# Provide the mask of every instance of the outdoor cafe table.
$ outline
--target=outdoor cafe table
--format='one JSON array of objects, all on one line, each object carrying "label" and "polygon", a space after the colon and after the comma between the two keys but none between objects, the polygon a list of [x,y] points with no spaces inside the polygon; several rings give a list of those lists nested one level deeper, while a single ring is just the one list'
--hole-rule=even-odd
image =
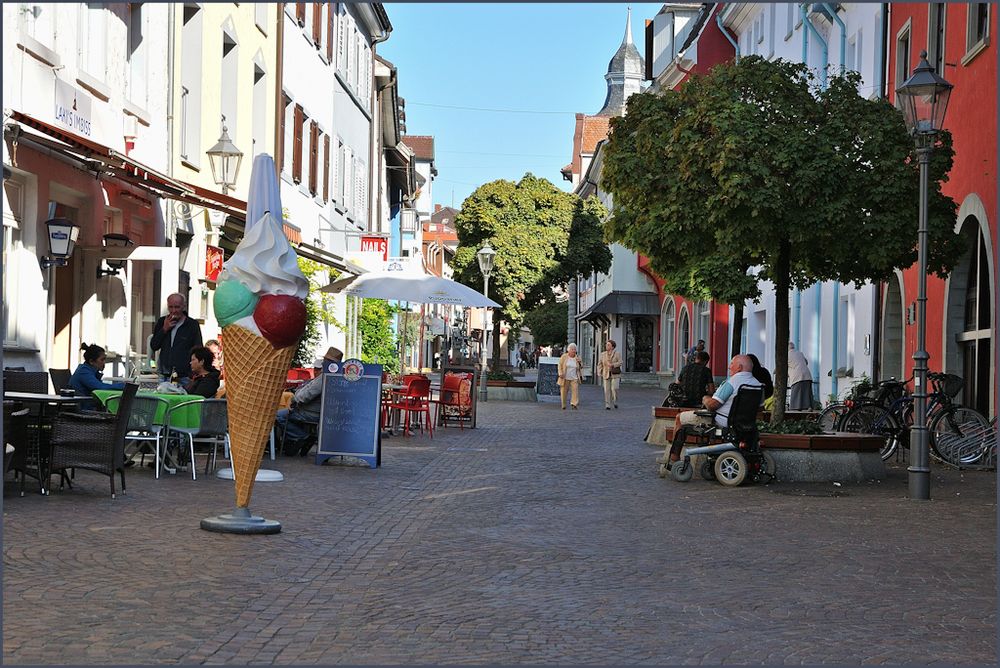
[{"label": "outdoor cafe table", "polygon": [[[202,396],[198,395],[163,393],[139,392],[136,396],[149,396],[161,399],[166,402],[166,406],[160,405],[154,418],[154,424],[165,425],[166,411],[178,405],[187,402],[204,400]],[[199,418],[200,412],[195,406],[175,411],[171,414],[171,426],[176,427],[193,428],[199,426]],[[93,395],[106,406],[110,399],[121,395],[121,390],[94,390]]]},{"label": "outdoor cafe table", "polygon": [[46,409],[53,406],[62,407],[81,403],[90,400],[88,396],[68,396],[26,392],[6,391],[3,399],[29,403],[36,403],[40,405],[38,432],[29,445],[29,457],[32,448],[37,447],[36,459],[38,468],[40,492],[44,495],[48,494],[48,464],[50,452],[50,446],[47,429],[43,428],[50,420],[54,413]]}]

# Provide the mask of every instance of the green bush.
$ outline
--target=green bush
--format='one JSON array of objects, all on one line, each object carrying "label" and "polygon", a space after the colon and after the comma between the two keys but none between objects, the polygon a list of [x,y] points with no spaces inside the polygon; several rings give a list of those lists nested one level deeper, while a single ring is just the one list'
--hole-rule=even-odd
[{"label": "green bush", "polygon": [[487,380],[506,381],[513,381],[514,379],[513,375],[507,371],[501,370],[490,370],[487,376]]},{"label": "green bush", "polygon": [[762,421],[758,421],[757,425],[760,433],[788,434],[819,435],[825,433],[817,421],[809,420],[788,420],[772,426],[769,422]]}]

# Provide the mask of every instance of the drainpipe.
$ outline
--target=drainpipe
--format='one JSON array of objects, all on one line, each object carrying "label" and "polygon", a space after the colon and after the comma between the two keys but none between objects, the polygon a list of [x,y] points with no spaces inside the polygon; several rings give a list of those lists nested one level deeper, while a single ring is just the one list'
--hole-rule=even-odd
[{"label": "drainpipe", "polygon": [[[821,54],[822,66],[819,72],[820,88],[825,90],[827,86],[828,50],[828,45],[808,17],[805,2],[800,5],[800,12],[803,24],[808,30],[803,32],[811,31],[819,44],[821,49]],[[805,39],[803,48],[804,54],[803,62],[807,64],[807,43]]]},{"label": "drainpipe", "polygon": [[728,30],[723,26],[720,14],[716,13],[715,17],[718,28],[725,38],[733,45],[735,52],[735,61],[739,63],[740,55],[740,51],[738,43],[732,38]]},{"label": "drainpipe", "polygon": [[889,3],[881,3],[880,21],[881,23],[878,33],[878,42],[877,51],[881,60],[875,64],[875,88],[880,99],[886,99],[885,84],[888,78],[886,70],[888,66],[888,60],[885,46],[887,37],[887,33],[889,22],[889,13],[891,10]]},{"label": "drainpipe", "polygon": [[831,392],[833,395],[838,396],[839,382],[837,373],[839,366],[839,325],[840,315],[839,311],[840,283],[834,281],[833,288],[833,320],[832,324],[833,336],[831,356],[831,363],[832,367],[831,378],[832,379]]},{"label": "drainpipe", "polygon": [[813,317],[813,363],[811,367],[813,379],[813,386],[816,399],[822,403],[820,388],[820,378],[819,374],[821,354],[820,338],[821,334],[820,324],[821,320],[822,292],[822,283],[816,283],[813,289],[815,296],[815,307]]},{"label": "drainpipe", "polygon": [[833,21],[837,23],[840,29],[840,43],[839,64],[842,73],[845,66],[846,44],[846,26],[838,15],[836,10],[832,3],[823,3],[823,7],[827,10]]}]

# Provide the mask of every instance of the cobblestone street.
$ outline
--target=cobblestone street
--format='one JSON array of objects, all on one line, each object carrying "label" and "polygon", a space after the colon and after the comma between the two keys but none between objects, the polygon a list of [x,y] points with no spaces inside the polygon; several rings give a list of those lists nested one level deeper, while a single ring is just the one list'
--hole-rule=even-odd
[{"label": "cobblestone street", "polygon": [[200,531],[199,519],[233,508],[232,482],[180,474],[155,480],[150,469],[128,471],[128,494],[111,501],[106,477],[79,471],[74,489],[21,498],[7,481],[4,502],[4,663],[506,663],[790,663],[994,663],[996,659],[996,474],[934,470],[930,504],[906,500],[906,468],[896,465],[885,482],[850,485],[778,483],[730,490],[698,478],[685,485],[657,478],[655,460],[661,451],[642,443],[659,390],[624,388],[619,411],[603,411],[599,388],[585,386],[580,411],[561,411],[557,403],[492,402],[482,406],[478,430],[443,429],[428,437],[385,439],[381,470],[351,465],[315,466],[310,459],[265,460],[265,467],[281,469],[285,482],[256,484],[251,509],[284,524],[280,535],[245,537]]}]

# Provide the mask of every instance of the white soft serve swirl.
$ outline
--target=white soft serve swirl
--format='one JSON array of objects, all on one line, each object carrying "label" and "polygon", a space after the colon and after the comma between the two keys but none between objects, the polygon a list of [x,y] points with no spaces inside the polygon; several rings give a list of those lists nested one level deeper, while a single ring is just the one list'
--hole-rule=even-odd
[{"label": "white soft serve swirl", "polygon": [[237,280],[252,292],[259,296],[266,294],[292,295],[304,300],[308,293],[308,282],[298,267],[295,253],[284,234],[280,223],[270,212],[266,212],[257,222],[249,226],[244,237],[226,263],[219,280]]}]

